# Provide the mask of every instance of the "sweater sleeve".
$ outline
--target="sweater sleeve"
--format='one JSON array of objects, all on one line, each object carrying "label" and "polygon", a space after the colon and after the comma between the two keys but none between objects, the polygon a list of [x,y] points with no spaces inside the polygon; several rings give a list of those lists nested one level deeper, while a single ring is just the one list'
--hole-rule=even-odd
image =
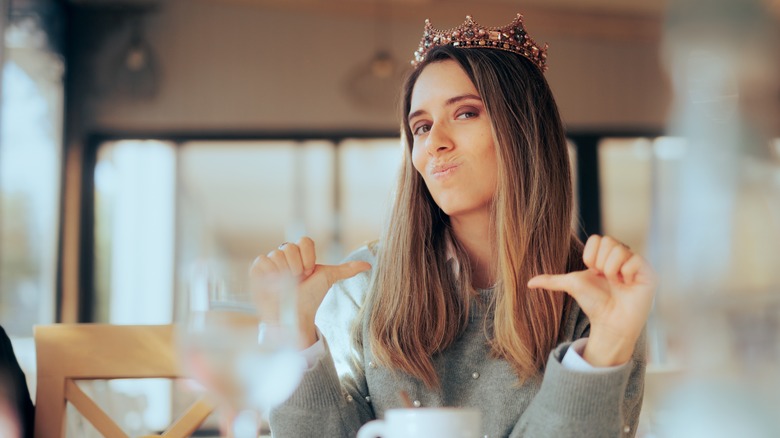
[{"label": "sweater sleeve", "polygon": [[339,379],[332,356],[329,351],[326,355],[320,357],[312,368],[306,372],[299,387],[289,399],[271,412],[270,421],[272,436],[280,438],[291,437],[297,438],[316,437],[354,437],[361,426],[375,416],[366,396],[361,395],[367,393],[365,379],[356,379],[346,375]]},{"label": "sweater sleeve", "polygon": [[637,343],[632,359],[628,363],[605,372],[592,373],[569,370],[562,365],[561,361],[571,343],[562,344],[551,352],[539,392],[521,417],[509,438],[532,437],[549,437],[564,438],[568,437],[589,438],[629,438],[635,436],[642,403],[646,362],[646,336],[644,332]]},{"label": "sweater sleeve", "polygon": [[[336,283],[327,294],[317,313],[316,323],[325,341],[326,354],[321,355],[305,374],[299,387],[286,402],[272,410],[270,420],[272,435],[279,438],[292,437],[296,438],[317,437],[354,437],[361,426],[374,417],[363,367],[362,349],[356,348],[351,335],[351,327],[357,315],[370,279],[370,273],[364,272],[352,278]],[[365,248],[351,255],[347,260],[362,260],[373,263],[372,254]]]}]

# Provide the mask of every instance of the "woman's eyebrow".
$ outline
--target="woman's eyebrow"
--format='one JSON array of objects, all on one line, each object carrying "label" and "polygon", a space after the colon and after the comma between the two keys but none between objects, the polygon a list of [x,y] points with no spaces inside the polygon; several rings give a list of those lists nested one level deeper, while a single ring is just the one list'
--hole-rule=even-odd
[{"label": "woman's eyebrow", "polygon": [[[455,96],[446,100],[445,102],[445,106],[449,106],[463,100],[473,99],[481,101],[480,96],[470,93],[461,95]],[[413,112],[408,115],[408,119],[410,120],[417,116],[426,112],[425,110],[421,109]]]},{"label": "woman's eyebrow", "polygon": [[467,93],[469,94],[465,94],[453,97],[449,99],[445,102],[445,106],[448,106],[456,103],[460,101],[465,100],[473,99],[481,101],[481,100],[480,96],[473,94]]}]

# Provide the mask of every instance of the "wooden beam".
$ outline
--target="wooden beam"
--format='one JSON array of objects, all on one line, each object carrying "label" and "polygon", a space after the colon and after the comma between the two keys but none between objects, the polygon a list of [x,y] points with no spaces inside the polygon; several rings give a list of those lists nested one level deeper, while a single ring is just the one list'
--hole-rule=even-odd
[{"label": "wooden beam", "polygon": [[105,437],[124,438],[129,438],[127,434],[112,420],[106,412],[102,409],[71,379],[65,380],[65,396],[71,403],[95,428],[99,432]]},{"label": "wooden beam", "polygon": [[81,186],[81,174],[83,170],[83,148],[78,144],[72,144],[65,152],[64,178],[62,219],[62,248],[59,260],[61,272],[61,288],[60,306],[57,322],[74,323],[78,322],[80,290],[80,262]]}]

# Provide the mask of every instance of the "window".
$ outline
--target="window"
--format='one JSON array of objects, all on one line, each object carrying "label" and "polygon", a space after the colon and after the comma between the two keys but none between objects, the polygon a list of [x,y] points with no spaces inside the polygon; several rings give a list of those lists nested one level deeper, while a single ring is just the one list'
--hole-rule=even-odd
[{"label": "window", "polygon": [[[392,202],[402,151],[398,138],[344,138],[332,139],[160,140],[118,140],[99,143],[94,174],[94,221],[93,320],[100,322],[123,323],[165,323],[176,319],[177,300],[182,296],[187,267],[202,258],[218,258],[243,270],[258,254],[268,252],[284,241],[294,241],[306,234],[314,239],[320,262],[336,263],[358,247],[379,238]],[[577,149],[569,143],[575,189],[577,185]]]},{"label": "window", "polygon": [[392,190],[401,156],[398,139],[348,139],[326,140],[305,140],[160,141],[152,140],[125,140],[104,142],[99,146],[94,174],[94,321],[115,323],[165,323],[175,320],[175,308],[182,289],[187,266],[202,258],[218,258],[240,269],[246,268],[257,255],[271,250],[284,241],[294,241],[307,234],[315,240],[319,260],[324,263],[336,263],[351,251],[368,242],[377,239],[390,206]]}]

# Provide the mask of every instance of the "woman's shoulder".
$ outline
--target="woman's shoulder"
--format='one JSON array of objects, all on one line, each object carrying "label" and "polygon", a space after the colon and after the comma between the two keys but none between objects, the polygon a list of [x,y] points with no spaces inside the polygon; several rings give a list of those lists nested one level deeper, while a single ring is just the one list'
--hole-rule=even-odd
[{"label": "woman's shoulder", "polygon": [[376,261],[378,256],[379,246],[379,241],[375,240],[367,243],[364,245],[358,248],[349,254],[347,256],[343,261],[345,262],[358,261],[363,261],[367,262],[373,266]]},{"label": "woman's shoulder", "polygon": [[[361,272],[350,278],[336,282],[327,293],[319,307],[314,321],[327,341],[334,358],[346,357],[351,348],[351,330],[353,321],[358,315],[370,286],[371,274],[377,255],[375,243],[370,243],[355,250],[346,257],[342,262],[365,261],[372,265],[372,269]],[[343,363],[338,362],[342,359],[336,359],[340,374],[344,372]]]}]

